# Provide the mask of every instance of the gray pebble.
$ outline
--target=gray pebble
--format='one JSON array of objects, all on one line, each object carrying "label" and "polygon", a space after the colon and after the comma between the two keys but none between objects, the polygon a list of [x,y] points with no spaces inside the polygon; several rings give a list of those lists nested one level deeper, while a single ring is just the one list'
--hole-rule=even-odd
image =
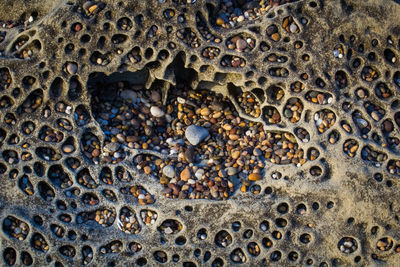
[{"label": "gray pebble", "polygon": [[189,144],[191,144],[195,146],[202,142],[204,139],[208,137],[209,133],[210,132],[206,129],[200,126],[195,125],[191,125],[186,129],[185,134],[186,139],[191,143]]},{"label": "gray pebble", "polygon": [[169,165],[168,165],[164,167],[162,171],[164,175],[168,177],[169,178],[174,178],[175,176],[175,170],[173,166]]},{"label": "gray pebble", "polygon": [[113,142],[112,143],[108,143],[108,144],[104,146],[104,151],[107,152],[112,153],[118,150],[120,146],[119,143]]},{"label": "gray pebble", "polygon": [[227,174],[230,176],[237,174],[237,169],[234,167],[228,167],[226,170]]},{"label": "gray pebble", "polygon": [[164,111],[160,109],[160,108],[156,106],[152,106],[150,109],[151,115],[155,117],[161,117],[165,115]]},{"label": "gray pebble", "polygon": [[76,63],[69,62],[71,63],[68,63],[66,68],[68,73],[72,75],[77,73],[77,70],[78,68]]},{"label": "gray pebble", "polygon": [[132,103],[136,103],[137,97],[137,96],[136,92],[135,92],[131,90],[123,90],[120,95],[121,98],[126,100],[130,98]]}]

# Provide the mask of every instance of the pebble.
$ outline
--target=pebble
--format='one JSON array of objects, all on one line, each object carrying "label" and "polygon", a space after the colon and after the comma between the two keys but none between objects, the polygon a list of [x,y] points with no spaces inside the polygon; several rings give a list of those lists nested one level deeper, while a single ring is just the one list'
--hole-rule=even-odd
[{"label": "pebble", "polygon": [[174,178],[175,176],[175,170],[173,166],[169,165],[165,166],[162,170],[163,174],[169,178]]},{"label": "pebble", "polygon": [[105,148],[103,148],[105,152],[113,153],[119,149],[120,145],[118,143],[114,142],[110,143],[108,143],[108,144],[103,147]]},{"label": "pebble", "polygon": [[185,136],[188,141],[194,146],[198,145],[200,143],[206,138],[209,136],[209,132],[206,128],[199,126],[195,125],[191,125],[186,129],[185,134]]},{"label": "pebble", "polygon": [[294,23],[293,22],[290,26],[290,29],[291,33],[296,33],[298,29],[297,25]]},{"label": "pebble", "polygon": [[147,166],[146,165],[143,169],[143,170],[145,173],[145,174],[149,175],[151,172],[151,167]]},{"label": "pebble", "polygon": [[280,36],[279,33],[274,33],[271,35],[271,39],[276,42],[280,40]]},{"label": "pebble", "polygon": [[378,112],[374,111],[372,113],[371,111],[371,116],[375,121],[379,121],[380,118],[379,117]]},{"label": "pebble", "polygon": [[195,177],[199,180],[201,180],[204,174],[204,170],[202,169],[198,169],[195,173]]},{"label": "pebble", "polygon": [[163,117],[165,114],[163,110],[156,106],[152,106],[150,109],[151,115],[155,117]]},{"label": "pebble", "polygon": [[77,72],[78,67],[76,63],[70,62],[69,62],[66,67],[68,73],[72,75],[76,74]]},{"label": "pebble", "polygon": [[186,167],[180,174],[180,179],[186,182],[188,181],[191,176],[191,175],[190,171],[188,167]]},{"label": "pebble", "polygon": [[236,150],[232,152],[231,157],[234,159],[238,159],[240,155],[240,151]]},{"label": "pebble", "polygon": [[228,167],[226,170],[228,176],[232,176],[236,174],[237,174],[237,169],[234,167]]},{"label": "pebble", "polygon": [[120,95],[122,99],[126,99],[124,100],[130,99],[132,103],[136,103],[137,99],[137,95],[136,92],[135,92],[131,90],[123,90]]},{"label": "pebble", "polygon": [[262,179],[262,178],[261,174],[257,173],[251,173],[248,178],[250,181],[257,181]]},{"label": "pebble", "polygon": [[239,38],[236,42],[236,47],[239,52],[242,52],[247,46],[247,42],[244,40],[240,38],[240,40]]},{"label": "pebble", "polygon": [[63,151],[66,153],[72,153],[75,149],[73,145],[66,145],[64,146],[63,147]]}]

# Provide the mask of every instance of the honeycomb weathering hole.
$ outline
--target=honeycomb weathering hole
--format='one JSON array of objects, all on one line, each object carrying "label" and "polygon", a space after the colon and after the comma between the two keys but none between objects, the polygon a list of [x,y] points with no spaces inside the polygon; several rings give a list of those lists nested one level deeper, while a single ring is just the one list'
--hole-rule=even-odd
[{"label": "honeycomb weathering hole", "polygon": [[4,20],[0,20],[0,174],[2,179],[0,220],[3,237],[1,241],[2,266],[73,266],[78,265],[121,266],[130,265],[229,266],[233,265],[266,266],[311,266],[396,265],[400,256],[399,226],[400,126],[399,17],[400,7],[397,1],[373,1],[251,0],[222,1],[214,5],[204,0],[158,0],[121,2],[109,1],[72,1],[41,6],[33,1],[4,6]]}]

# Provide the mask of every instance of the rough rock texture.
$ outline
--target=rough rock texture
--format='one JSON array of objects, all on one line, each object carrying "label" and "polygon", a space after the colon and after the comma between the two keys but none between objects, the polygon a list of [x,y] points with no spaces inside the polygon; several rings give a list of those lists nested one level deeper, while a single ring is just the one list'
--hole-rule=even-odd
[{"label": "rough rock texture", "polygon": [[[239,263],[246,266],[396,266],[400,263],[399,188],[400,162],[399,152],[400,102],[400,7],[397,2],[385,0],[297,1],[271,1],[273,8],[264,3],[262,14],[252,21],[238,8],[234,24],[221,10],[228,1],[199,0],[195,1],[35,1],[3,1],[0,19],[0,152],[0,224],[0,247],[5,265],[26,266],[144,266],[229,266]],[[210,136],[206,143],[193,147],[184,140],[184,130],[195,121],[209,130]],[[258,1],[233,1],[235,7],[259,7]],[[176,174],[163,175],[163,167],[171,164]]]}]

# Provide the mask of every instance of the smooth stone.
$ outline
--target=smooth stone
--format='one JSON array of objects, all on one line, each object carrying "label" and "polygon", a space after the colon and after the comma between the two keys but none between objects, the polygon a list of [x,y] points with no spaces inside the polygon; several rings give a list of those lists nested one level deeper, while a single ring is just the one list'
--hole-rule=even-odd
[{"label": "smooth stone", "polygon": [[68,73],[72,75],[77,73],[77,70],[78,68],[76,63],[74,63],[71,62],[67,64],[66,68]]},{"label": "smooth stone", "polygon": [[237,174],[237,169],[234,167],[228,167],[226,170],[226,171],[229,177],[230,176]]},{"label": "smooth stone", "polygon": [[274,33],[271,35],[271,39],[276,42],[280,40],[280,36],[279,33]]},{"label": "smooth stone", "polygon": [[185,158],[189,163],[193,163],[195,159],[195,151],[193,146],[189,146],[185,151],[184,154]]},{"label": "smooth stone", "polygon": [[169,165],[165,166],[162,170],[163,174],[169,178],[174,178],[175,176],[175,170],[173,166]]},{"label": "smooth stone", "polygon": [[160,109],[160,108],[156,106],[152,106],[150,109],[151,115],[155,117],[161,117],[165,115],[164,111]]},{"label": "smooth stone", "polygon": [[218,17],[216,21],[216,24],[220,26],[224,24],[225,22],[222,18]]},{"label": "smooth stone", "polygon": [[247,42],[244,40],[240,38],[240,40],[239,38],[236,42],[236,47],[239,51],[243,51],[247,46]]},{"label": "smooth stone", "polygon": [[131,90],[123,90],[120,95],[121,98],[126,100],[130,98],[132,103],[136,103],[137,97],[137,96],[136,92],[135,92]]},{"label": "smooth stone", "polygon": [[237,151],[233,151],[231,155],[233,159],[235,159],[239,158],[240,154],[240,151],[236,150]]},{"label": "smooth stone", "polygon": [[186,167],[180,174],[180,179],[186,182],[188,181],[191,176],[191,175],[190,171],[188,167]]},{"label": "smooth stone", "polygon": [[261,180],[262,177],[261,174],[257,173],[251,173],[248,178],[250,181],[256,181]]},{"label": "smooth stone", "polygon": [[202,142],[204,139],[208,137],[209,133],[209,131],[203,127],[195,125],[191,125],[186,129],[185,134],[186,139],[191,143],[189,144],[191,144],[195,146]]},{"label": "smooth stone", "polygon": [[63,150],[65,153],[69,153],[73,152],[75,148],[74,147],[73,145],[65,145],[63,148]]},{"label": "smooth stone", "polygon": [[108,143],[108,144],[104,146],[103,150],[106,152],[112,153],[118,150],[120,146],[119,143],[111,142],[113,143]]},{"label": "smooth stone", "polygon": [[211,113],[209,109],[210,108],[204,107],[206,108],[202,108],[200,112],[201,115],[203,116],[207,116]]},{"label": "smooth stone", "polygon": [[151,99],[155,102],[157,102],[161,100],[161,96],[159,92],[157,91],[152,91],[151,95]]},{"label": "smooth stone", "polygon": [[202,169],[198,169],[195,173],[195,177],[199,180],[201,180],[204,174],[204,170]]},{"label": "smooth stone", "polygon": [[294,23],[292,23],[289,28],[291,33],[296,33],[298,29],[297,25]]},{"label": "smooth stone", "polygon": [[378,112],[374,111],[372,112],[371,113],[371,117],[376,121],[380,120],[379,119],[379,117]]}]

